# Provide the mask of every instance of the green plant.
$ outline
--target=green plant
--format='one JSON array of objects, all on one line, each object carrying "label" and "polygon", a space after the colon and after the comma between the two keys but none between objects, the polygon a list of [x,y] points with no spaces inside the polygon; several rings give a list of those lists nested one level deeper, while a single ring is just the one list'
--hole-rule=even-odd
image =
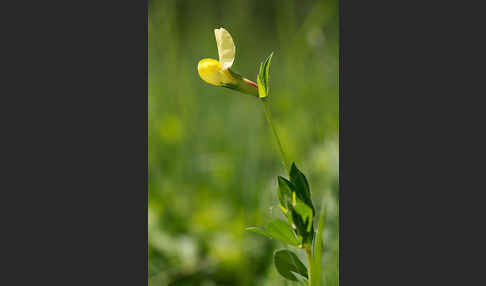
[{"label": "green plant", "polygon": [[269,55],[265,61],[260,64],[256,83],[243,77],[231,69],[235,56],[235,47],[231,35],[223,28],[214,30],[218,47],[219,61],[214,59],[202,59],[198,65],[198,73],[203,80],[210,84],[231,89],[257,97],[262,102],[267,120],[277,143],[288,178],[277,176],[278,188],[279,207],[287,221],[276,219],[271,221],[264,226],[257,226],[247,227],[246,230],[274,239],[303,250],[307,258],[307,268],[294,252],[288,249],[279,249],[274,252],[274,263],[277,270],[282,276],[289,280],[312,286],[321,285],[322,276],[321,269],[322,243],[322,233],[324,226],[324,211],[320,215],[316,232],[314,228],[314,222],[316,218],[316,213],[313,203],[309,184],[307,178],[298,168],[294,161],[290,166],[273,122],[269,106],[270,83],[269,78],[271,61],[274,53]]}]

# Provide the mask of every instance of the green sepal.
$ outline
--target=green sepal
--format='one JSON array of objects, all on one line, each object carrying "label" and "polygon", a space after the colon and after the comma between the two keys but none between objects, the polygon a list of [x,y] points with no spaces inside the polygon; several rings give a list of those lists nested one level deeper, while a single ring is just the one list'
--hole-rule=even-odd
[{"label": "green sepal", "polygon": [[249,83],[249,81],[238,73],[230,69],[228,69],[228,70],[234,79],[235,79],[236,83],[224,83],[220,86],[227,88],[238,91],[242,93],[247,94],[258,97],[258,88],[253,85]]}]

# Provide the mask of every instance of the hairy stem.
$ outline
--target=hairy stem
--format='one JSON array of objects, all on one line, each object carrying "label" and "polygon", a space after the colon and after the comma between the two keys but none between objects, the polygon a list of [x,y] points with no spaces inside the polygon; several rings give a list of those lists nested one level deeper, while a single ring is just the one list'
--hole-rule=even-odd
[{"label": "hairy stem", "polygon": [[267,120],[269,124],[276,139],[277,144],[282,157],[283,163],[288,174],[289,172],[290,174],[290,168],[289,170],[288,162],[281,143],[277,132],[274,126],[269,108],[268,103],[266,98],[262,98],[262,100]]}]

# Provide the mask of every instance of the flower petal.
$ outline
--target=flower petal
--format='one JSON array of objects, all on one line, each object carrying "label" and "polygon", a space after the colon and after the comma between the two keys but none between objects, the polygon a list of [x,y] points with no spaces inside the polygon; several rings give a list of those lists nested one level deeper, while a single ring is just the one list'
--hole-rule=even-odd
[{"label": "flower petal", "polygon": [[216,59],[207,58],[199,61],[197,69],[200,76],[204,81],[210,84],[218,86],[223,86],[224,84],[237,85],[238,81],[232,74],[229,70],[223,70],[220,64]]},{"label": "flower petal", "polygon": [[235,55],[235,46],[232,38],[228,31],[223,28],[214,29],[218,49],[219,61],[223,70],[225,70],[231,67],[234,61]]}]

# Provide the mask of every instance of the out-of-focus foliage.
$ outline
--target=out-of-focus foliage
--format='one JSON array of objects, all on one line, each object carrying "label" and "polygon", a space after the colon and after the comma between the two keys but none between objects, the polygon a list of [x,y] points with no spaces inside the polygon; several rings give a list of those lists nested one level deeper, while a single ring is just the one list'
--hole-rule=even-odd
[{"label": "out-of-focus foliage", "polygon": [[[162,0],[149,2],[148,14],[149,38],[149,211],[149,285],[285,285],[284,280],[273,266],[272,253],[283,244],[244,230],[246,226],[265,225],[273,219],[285,219],[278,208],[277,175],[286,177],[273,136],[266,122],[262,104],[257,98],[227,89],[209,85],[201,80],[197,72],[197,62],[203,58],[218,58],[214,29],[224,27],[232,34],[236,47],[236,58],[232,68],[247,78],[256,81],[259,65],[272,52],[270,108],[284,148],[290,161],[295,161],[308,178],[317,215],[325,204],[326,214],[322,267],[324,286],[338,285],[338,6],[337,0],[316,1],[276,0],[206,1]],[[305,262],[302,250],[293,249],[300,257]]]}]

